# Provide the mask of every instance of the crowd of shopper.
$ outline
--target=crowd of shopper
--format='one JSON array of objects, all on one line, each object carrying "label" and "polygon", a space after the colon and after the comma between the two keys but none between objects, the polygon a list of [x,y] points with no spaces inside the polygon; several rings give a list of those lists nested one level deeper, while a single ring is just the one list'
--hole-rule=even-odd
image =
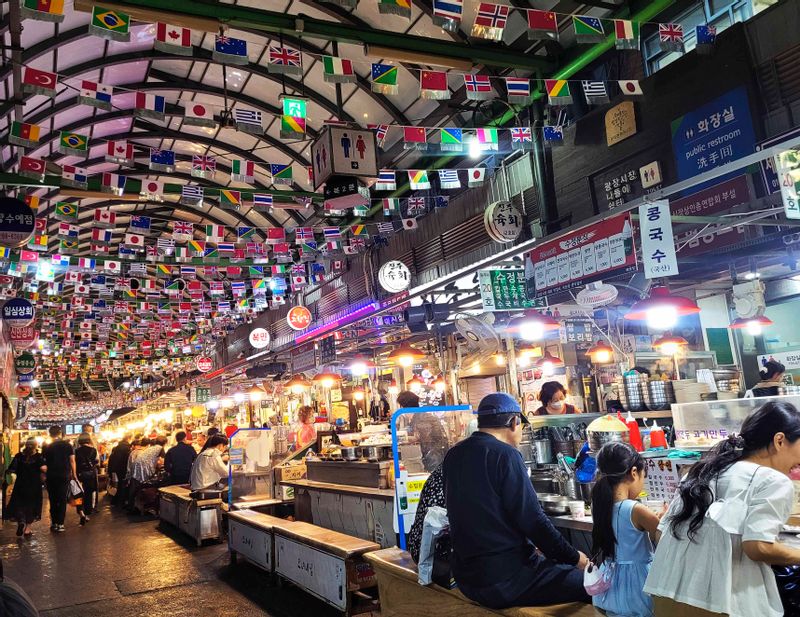
[{"label": "crowd of shopper", "polygon": [[[433,472],[423,489],[416,518],[409,537],[410,552],[416,561],[421,560],[420,549],[426,515],[433,506],[446,508],[450,529],[433,544],[434,574],[445,565],[450,580],[466,597],[491,608],[548,605],[564,602],[592,602],[606,614],[618,617],[707,616],[750,617],[757,615],[776,617],[786,614],[772,566],[800,565],[800,549],[780,541],[778,537],[792,510],[795,494],[789,472],[800,465],[800,412],[787,401],[768,402],[749,416],[738,434],[721,442],[689,470],[667,510],[656,513],[636,500],[644,488],[645,460],[630,444],[608,443],[597,455],[598,471],[592,497],[593,539],[591,558],[570,545],[543,512],[518,449],[526,419],[515,399],[499,392],[483,398],[478,408],[478,431],[449,450],[442,466]],[[587,566],[600,574],[585,578]]]}]

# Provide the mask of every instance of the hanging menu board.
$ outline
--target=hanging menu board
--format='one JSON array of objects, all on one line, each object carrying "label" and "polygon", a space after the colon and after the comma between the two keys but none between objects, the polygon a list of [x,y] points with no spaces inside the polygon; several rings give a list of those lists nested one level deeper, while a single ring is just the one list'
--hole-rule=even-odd
[{"label": "hanging menu board", "polygon": [[625,213],[581,229],[557,240],[542,243],[527,254],[525,258],[526,283],[529,297],[536,298],[577,287],[618,274],[635,271],[637,266],[630,215]]}]

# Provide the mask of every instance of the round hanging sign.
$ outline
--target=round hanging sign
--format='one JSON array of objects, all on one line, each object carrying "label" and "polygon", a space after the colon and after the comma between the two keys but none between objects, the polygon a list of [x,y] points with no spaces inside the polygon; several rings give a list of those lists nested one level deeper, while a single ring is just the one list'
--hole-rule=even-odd
[{"label": "round hanging sign", "polygon": [[409,268],[401,261],[394,260],[386,263],[381,266],[378,273],[378,280],[381,287],[388,292],[395,293],[405,290],[410,286],[410,280],[411,274]]},{"label": "round hanging sign", "polygon": [[22,384],[18,384],[15,388],[16,395],[20,398],[25,398],[31,394],[31,387],[27,385]]},{"label": "round hanging sign", "polygon": [[32,374],[36,367],[36,361],[34,356],[29,352],[24,352],[14,359],[14,365],[17,373],[22,375]]},{"label": "round hanging sign", "polygon": [[16,349],[28,349],[36,342],[37,336],[37,330],[31,325],[26,326],[14,327],[9,328],[9,339],[12,345]]},{"label": "round hanging sign", "polygon": [[257,349],[263,349],[269,346],[271,340],[269,331],[263,328],[254,328],[249,335],[249,342],[251,346]]},{"label": "round hanging sign", "polygon": [[214,364],[213,359],[207,356],[201,356],[196,359],[196,367],[199,372],[204,373],[208,372],[212,370]]},{"label": "round hanging sign", "polygon": [[492,239],[497,242],[506,243],[512,242],[516,240],[522,232],[523,222],[523,217],[513,206],[510,202],[497,202],[492,204],[486,209],[484,221],[487,232]]},{"label": "round hanging sign", "polygon": [[11,197],[0,197],[0,246],[13,248],[24,246],[33,234],[35,229],[35,212],[22,200]]},{"label": "round hanging sign", "polygon": [[35,313],[33,304],[27,300],[22,298],[13,298],[8,300],[3,304],[2,311],[2,317],[5,323],[12,327],[22,327],[30,325],[34,319]]},{"label": "round hanging sign", "polygon": [[309,326],[312,320],[312,315],[308,308],[301,306],[295,306],[290,309],[287,315],[287,322],[290,327],[295,330],[304,330]]}]

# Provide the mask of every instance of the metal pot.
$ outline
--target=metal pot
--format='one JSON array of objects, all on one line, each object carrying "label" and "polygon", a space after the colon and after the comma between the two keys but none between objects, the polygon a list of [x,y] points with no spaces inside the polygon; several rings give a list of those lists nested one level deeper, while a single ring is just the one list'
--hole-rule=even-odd
[{"label": "metal pot", "polygon": [[672,381],[666,380],[649,380],[646,384],[646,391],[645,402],[649,410],[665,410],[670,409],[670,404],[675,402],[675,398]]},{"label": "metal pot", "polygon": [[387,460],[390,456],[391,447],[387,446],[362,446],[362,456],[370,461],[378,461]]},{"label": "metal pot", "polygon": [[533,460],[540,465],[545,465],[553,462],[553,455],[551,443],[549,439],[536,439],[532,441]]},{"label": "metal pot", "polygon": [[558,483],[551,470],[531,470],[531,481],[535,491],[539,494],[553,494],[558,492],[559,488]]},{"label": "metal pot", "polygon": [[647,376],[638,374],[631,374],[617,377],[618,388],[622,405],[626,410],[634,412],[642,411],[646,410],[644,393],[647,388]]},{"label": "metal pot", "polygon": [[594,453],[598,452],[604,444],[615,442],[629,443],[629,429],[624,431],[587,431],[590,449]]},{"label": "metal pot", "polygon": [[576,500],[580,498],[580,483],[573,477],[569,478],[563,477],[559,479],[559,492],[564,496],[570,500]]},{"label": "metal pot", "polygon": [[543,510],[546,514],[559,515],[567,514],[569,509],[568,504],[568,499],[560,495],[539,494],[538,498]]},{"label": "metal pot", "polygon": [[355,461],[359,459],[361,452],[361,448],[357,447],[341,447],[341,455],[344,460],[349,461]]}]

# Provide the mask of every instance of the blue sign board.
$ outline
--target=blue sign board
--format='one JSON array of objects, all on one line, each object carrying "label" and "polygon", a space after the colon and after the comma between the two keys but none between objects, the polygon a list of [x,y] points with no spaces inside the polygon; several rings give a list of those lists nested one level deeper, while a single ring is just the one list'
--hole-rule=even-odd
[{"label": "blue sign board", "polygon": [[[761,161],[761,174],[767,194],[780,193],[780,181],[775,166],[775,158],[770,156]],[[790,141],[800,136],[800,128],[796,128],[777,136],[760,142],[756,148],[756,152],[771,147],[781,143]]]},{"label": "blue sign board", "polygon": [[674,120],[671,124],[672,141],[676,164],[678,180],[684,180],[729,163],[754,152],[755,137],[746,88],[739,87],[696,109]]}]

